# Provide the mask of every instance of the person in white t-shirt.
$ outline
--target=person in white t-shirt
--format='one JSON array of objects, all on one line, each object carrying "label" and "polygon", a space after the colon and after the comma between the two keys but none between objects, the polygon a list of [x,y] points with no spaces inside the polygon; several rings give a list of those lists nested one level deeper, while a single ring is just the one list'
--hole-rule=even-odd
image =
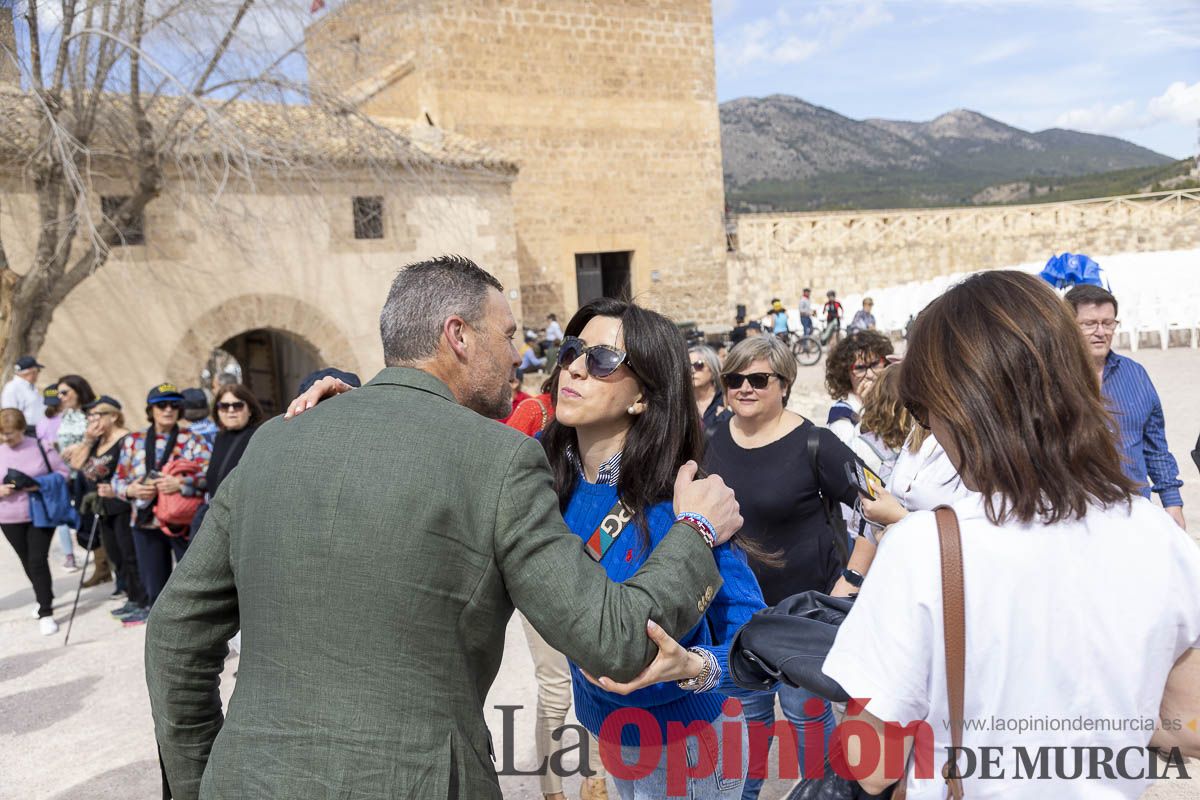
[{"label": "person in white t-shirt", "polygon": [[[1200,549],[1165,512],[1142,497],[1124,474],[1090,362],[1065,305],[1041,279],[1011,270],[975,274],[930,304],[914,325],[901,375],[901,393],[917,422],[930,428],[968,493],[953,499],[961,530],[966,622],[964,750],[958,759],[967,798],[1136,798],[1146,790],[1151,771],[1180,776],[1154,761],[1146,746],[1179,749],[1176,760],[1200,755],[1200,734],[1187,725],[1200,715]],[[912,510],[887,531],[822,670],[866,706],[846,718],[867,723],[885,743],[883,722],[925,722],[933,730],[934,775],[940,772],[950,742],[938,533],[934,513]],[[943,780],[908,776],[908,798],[943,798]],[[896,780],[883,757],[862,788],[878,793]],[[867,751],[857,737],[842,741],[852,765]],[[1029,763],[1048,758],[1048,780],[1033,780]],[[989,779],[981,778],[984,760],[995,762]],[[1079,757],[1084,777],[1069,779]],[[867,515],[882,510],[863,500]],[[1093,757],[1109,766],[1091,767]]]}]

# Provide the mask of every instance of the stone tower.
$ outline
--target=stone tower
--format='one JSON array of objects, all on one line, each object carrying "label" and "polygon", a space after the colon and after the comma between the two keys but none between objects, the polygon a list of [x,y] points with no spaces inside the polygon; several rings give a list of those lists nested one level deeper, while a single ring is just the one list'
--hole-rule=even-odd
[{"label": "stone tower", "polygon": [[677,319],[711,323],[727,319],[722,175],[710,0],[351,0],[309,28],[306,44],[313,89],[335,93],[371,117],[419,119],[490,145],[521,168],[513,191],[522,300],[526,326],[539,326],[547,312],[570,313],[593,296],[626,294]]}]

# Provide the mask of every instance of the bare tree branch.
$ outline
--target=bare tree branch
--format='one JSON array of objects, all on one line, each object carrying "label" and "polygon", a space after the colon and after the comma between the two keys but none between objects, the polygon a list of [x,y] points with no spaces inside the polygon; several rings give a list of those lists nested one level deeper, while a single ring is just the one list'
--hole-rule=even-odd
[{"label": "bare tree branch", "polygon": [[31,69],[31,79],[34,87],[39,90],[44,90],[44,84],[42,74],[42,65],[37,0],[27,0],[26,13],[26,19],[29,30]]},{"label": "bare tree branch", "polygon": [[59,47],[54,66],[54,78],[52,84],[52,91],[59,94],[62,90],[69,58],[68,57],[69,36],[74,25],[77,0],[62,0],[62,11],[63,17],[61,26]]},{"label": "bare tree branch", "polygon": [[[220,43],[209,60],[206,67],[193,86],[192,95],[196,97],[200,97],[208,80],[227,51],[239,25],[255,0],[244,0],[239,8]],[[164,127],[164,135],[170,138],[186,110],[186,106],[181,104],[175,115],[170,119]]]}]

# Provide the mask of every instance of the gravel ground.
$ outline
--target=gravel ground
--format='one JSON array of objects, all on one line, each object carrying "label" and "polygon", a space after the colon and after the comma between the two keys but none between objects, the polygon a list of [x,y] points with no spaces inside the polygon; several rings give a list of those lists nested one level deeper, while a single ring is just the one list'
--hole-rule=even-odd
[{"label": "gravel ground", "polygon": [[[143,628],[124,629],[109,617],[111,584],[83,591],[69,645],[64,648],[62,635],[41,637],[29,616],[33,593],[9,548],[0,545],[0,726],[0,800],[147,800],[161,795],[142,664]],[[1200,385],[1200,353],[1186,349],[1140,351],[1136,357],[1148,368],[1163,398],[1170,442],[1185,478],[1184,497],[1193,536],[1200,531],[1200,480],[1188,456],[1200,431],[1194,392]],[[532,730],[536,688],[521,626],[515,619],[509,628],[502,668],[487,700],[488,722],[502,751],[502,719],[495,705],[523,705],[515,717],[515,766],[528,770],[534,762]],[[822,367],[802,369],[792,408],[821,421],[830,403],[821,392]],[[52,550],[57,615],[64,627],[79,576],[61,571],[62,554]],[[1161,783],[1145,796],[1158,800],[1200,797],[1200,781]],[[504,777],[501,781],[507,799],[535,800],[540,797],[535,777]],[[761,794],[765,800],[784,796],[788,783],[774,779]],[[227,662],[221,693],[228,699],[238,659]],[[568,796],[577,796],[578,779],[567,779]],[[1192,772],[1200,775],[1200,764],[1192,763]]]}]

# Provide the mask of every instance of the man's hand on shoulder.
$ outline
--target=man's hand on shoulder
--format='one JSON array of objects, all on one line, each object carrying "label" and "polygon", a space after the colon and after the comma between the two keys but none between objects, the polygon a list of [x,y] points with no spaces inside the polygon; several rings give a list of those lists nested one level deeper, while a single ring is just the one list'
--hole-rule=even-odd
[{"label": "man's hand on shoulder", "polygon": [[714,528],[716,536],[715,546],[728,541],[741,527],[743,523],[739,505],[733,492],[719,476],[712,475],[699,481],[695,479],[699,466],[693,461],[689,461],[680,468],[675,485],[673,503],[675,514],[688,513],[697,514],[706,518]]}]

